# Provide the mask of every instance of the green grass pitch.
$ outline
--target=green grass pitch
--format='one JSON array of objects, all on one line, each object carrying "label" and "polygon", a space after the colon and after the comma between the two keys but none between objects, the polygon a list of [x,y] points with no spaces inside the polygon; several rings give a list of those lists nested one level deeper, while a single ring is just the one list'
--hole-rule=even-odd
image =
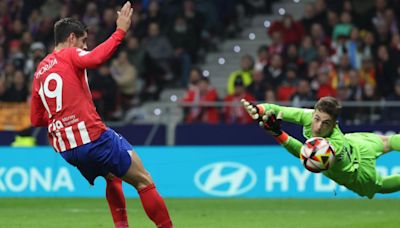
[{"label": "green grass pitch", "polygon": [[[400,227],[400,199],[376,199],[372,200],[362,199],[165,199],[176,228],[259,228],[273,227],[282,228],[290,227],[325,228],[331,227],[362,228],[396,228]],[[56,228],[71,227],[80,227],[84,228],[97,227],[113,227],[112,222],[105,199],[69,198],[0,198],[0,227],[15,227],[43,228],[52,227]],[[138,199],[127,199],[130,227],[145,228],[155,227],[147,218]]]}]

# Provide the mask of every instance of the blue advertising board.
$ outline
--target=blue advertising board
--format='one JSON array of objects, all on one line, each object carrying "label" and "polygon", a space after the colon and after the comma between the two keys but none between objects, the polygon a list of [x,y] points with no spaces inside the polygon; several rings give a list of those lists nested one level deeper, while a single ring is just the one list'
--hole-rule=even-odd
[{"label": "blue advertising board", "polygon": [[[208,197],[279,198],[337,198],[357,197],[357,195],[327,179],[321,174],[313,174],[304,169],[298,159],[294,157],[279,146],[203,146],[199,147],[187,146],[177,147],[139,147],[135,148],[154,180],[161,194],[165,197],[194,197],[203,198]],[[105,181],[101,178],[97,178],[94,186],[90,186],[87,182],[79,173],[76,168],[71,166],[49,147],[21,148],[0,147],[0,197],[105,197]],[[400,173],[400,152],[394,152],[378,158],[378,171],[383,175],[389,175]],[[137,197],[136,189],[124,183],[124,190],[127,197]],[[377,193],[376,197],[400,197],[400,193],[383,195]]]}]

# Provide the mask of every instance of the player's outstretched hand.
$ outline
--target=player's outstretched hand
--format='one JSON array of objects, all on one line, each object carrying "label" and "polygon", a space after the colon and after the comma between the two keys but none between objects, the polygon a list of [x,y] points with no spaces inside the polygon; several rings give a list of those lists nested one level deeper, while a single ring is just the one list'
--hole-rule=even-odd
[{"label": "player's outstretched hand", "polygon": [[245,99],[241,99],[241,103],[244,107],[247,112],[252,118],[254,120],[258,122],[258,123],[263,120],[261,118],[263,113],[260,113],[260,109],[257,106],[251,102],[250,102]]},{"label": "player's outstretched hand", "polygon": [[282,112],[279,112],[277,116],[274,111],[275,110],[268,110],[262,117],[262,122],[259,123],[260,127],[262,127],[267,131],[273,136],[278,136],[282,134],[281,126],[282,116]]},{"label": "player's outstretched hand", "polygon": [[133,7],[132,9],[130,1],[127,1],[122,7],[120,11],[116,12],[118,13],[118,17],[116,22],[117,28],[117,29],[121,29],[127,32],[131,25],[132,16],[133,12]]}]

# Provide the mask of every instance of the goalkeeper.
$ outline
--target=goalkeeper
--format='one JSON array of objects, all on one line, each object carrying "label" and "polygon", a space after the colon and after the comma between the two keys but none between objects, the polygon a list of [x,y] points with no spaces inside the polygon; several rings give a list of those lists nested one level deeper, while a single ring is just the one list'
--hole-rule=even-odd
[{"label": "goalkeeper", "polygon": [[293,155],[299,157],[302,145],[300,141],[292,137],[282,130],[280,124],[281,120],[297,124],[303,125],[303,136],[308,139],[312,137],[322,137],[328,140],[336,153],[334,166],[322,173],[337,183],[346,187],[361,196],[366,196],[370,199],[374,197],[375,193],[391,193],[400,191],[400,175],[395,175],[383,177],[378,174],[376,170],[376,159],[380,156],[393,150],[400,151],[400,135],[385,136],[372,133],[355,133],[343,134],[337,124],[337,120],[341,108],[337,100],[332,97],[322,97],[315,105],[314,109],[306,109],[289,107],[285,107],[267,103],[255,105],[243,99],[241,102],[251,117]]}]

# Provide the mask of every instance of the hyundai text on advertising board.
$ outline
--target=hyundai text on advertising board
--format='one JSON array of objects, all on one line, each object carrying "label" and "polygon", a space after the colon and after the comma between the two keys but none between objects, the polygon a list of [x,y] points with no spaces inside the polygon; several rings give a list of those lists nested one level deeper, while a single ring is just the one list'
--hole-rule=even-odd
[{"label": "hyundai text on advertising board", "polygon": [[[160,192],[166,197],[266,197],[297,197],[314,197],[319,198],[330,197],[357,197],[355,194],[329,180],[321,174],[313,174],[303,168],[299,160],[291,155],[279,146],[205,146],[201,147],[137,147],[136,149],[155,181]],[[95,186],[91,187],[75,168],[68,164],[49,147],[28,148],[18,148],[0,147],[0,197],[103,197],[105,193],[105,183],[103,178],[96,179]],[[378,159],[378,171],[383,175],[389,175],[400,173],[400,153],[391,153]],[[135,189],[128,185],[124,185],[125,192],[128,197],[137,197]],[[383,195],[377,194],[376,197],[400,197],[400,193]]]}]

